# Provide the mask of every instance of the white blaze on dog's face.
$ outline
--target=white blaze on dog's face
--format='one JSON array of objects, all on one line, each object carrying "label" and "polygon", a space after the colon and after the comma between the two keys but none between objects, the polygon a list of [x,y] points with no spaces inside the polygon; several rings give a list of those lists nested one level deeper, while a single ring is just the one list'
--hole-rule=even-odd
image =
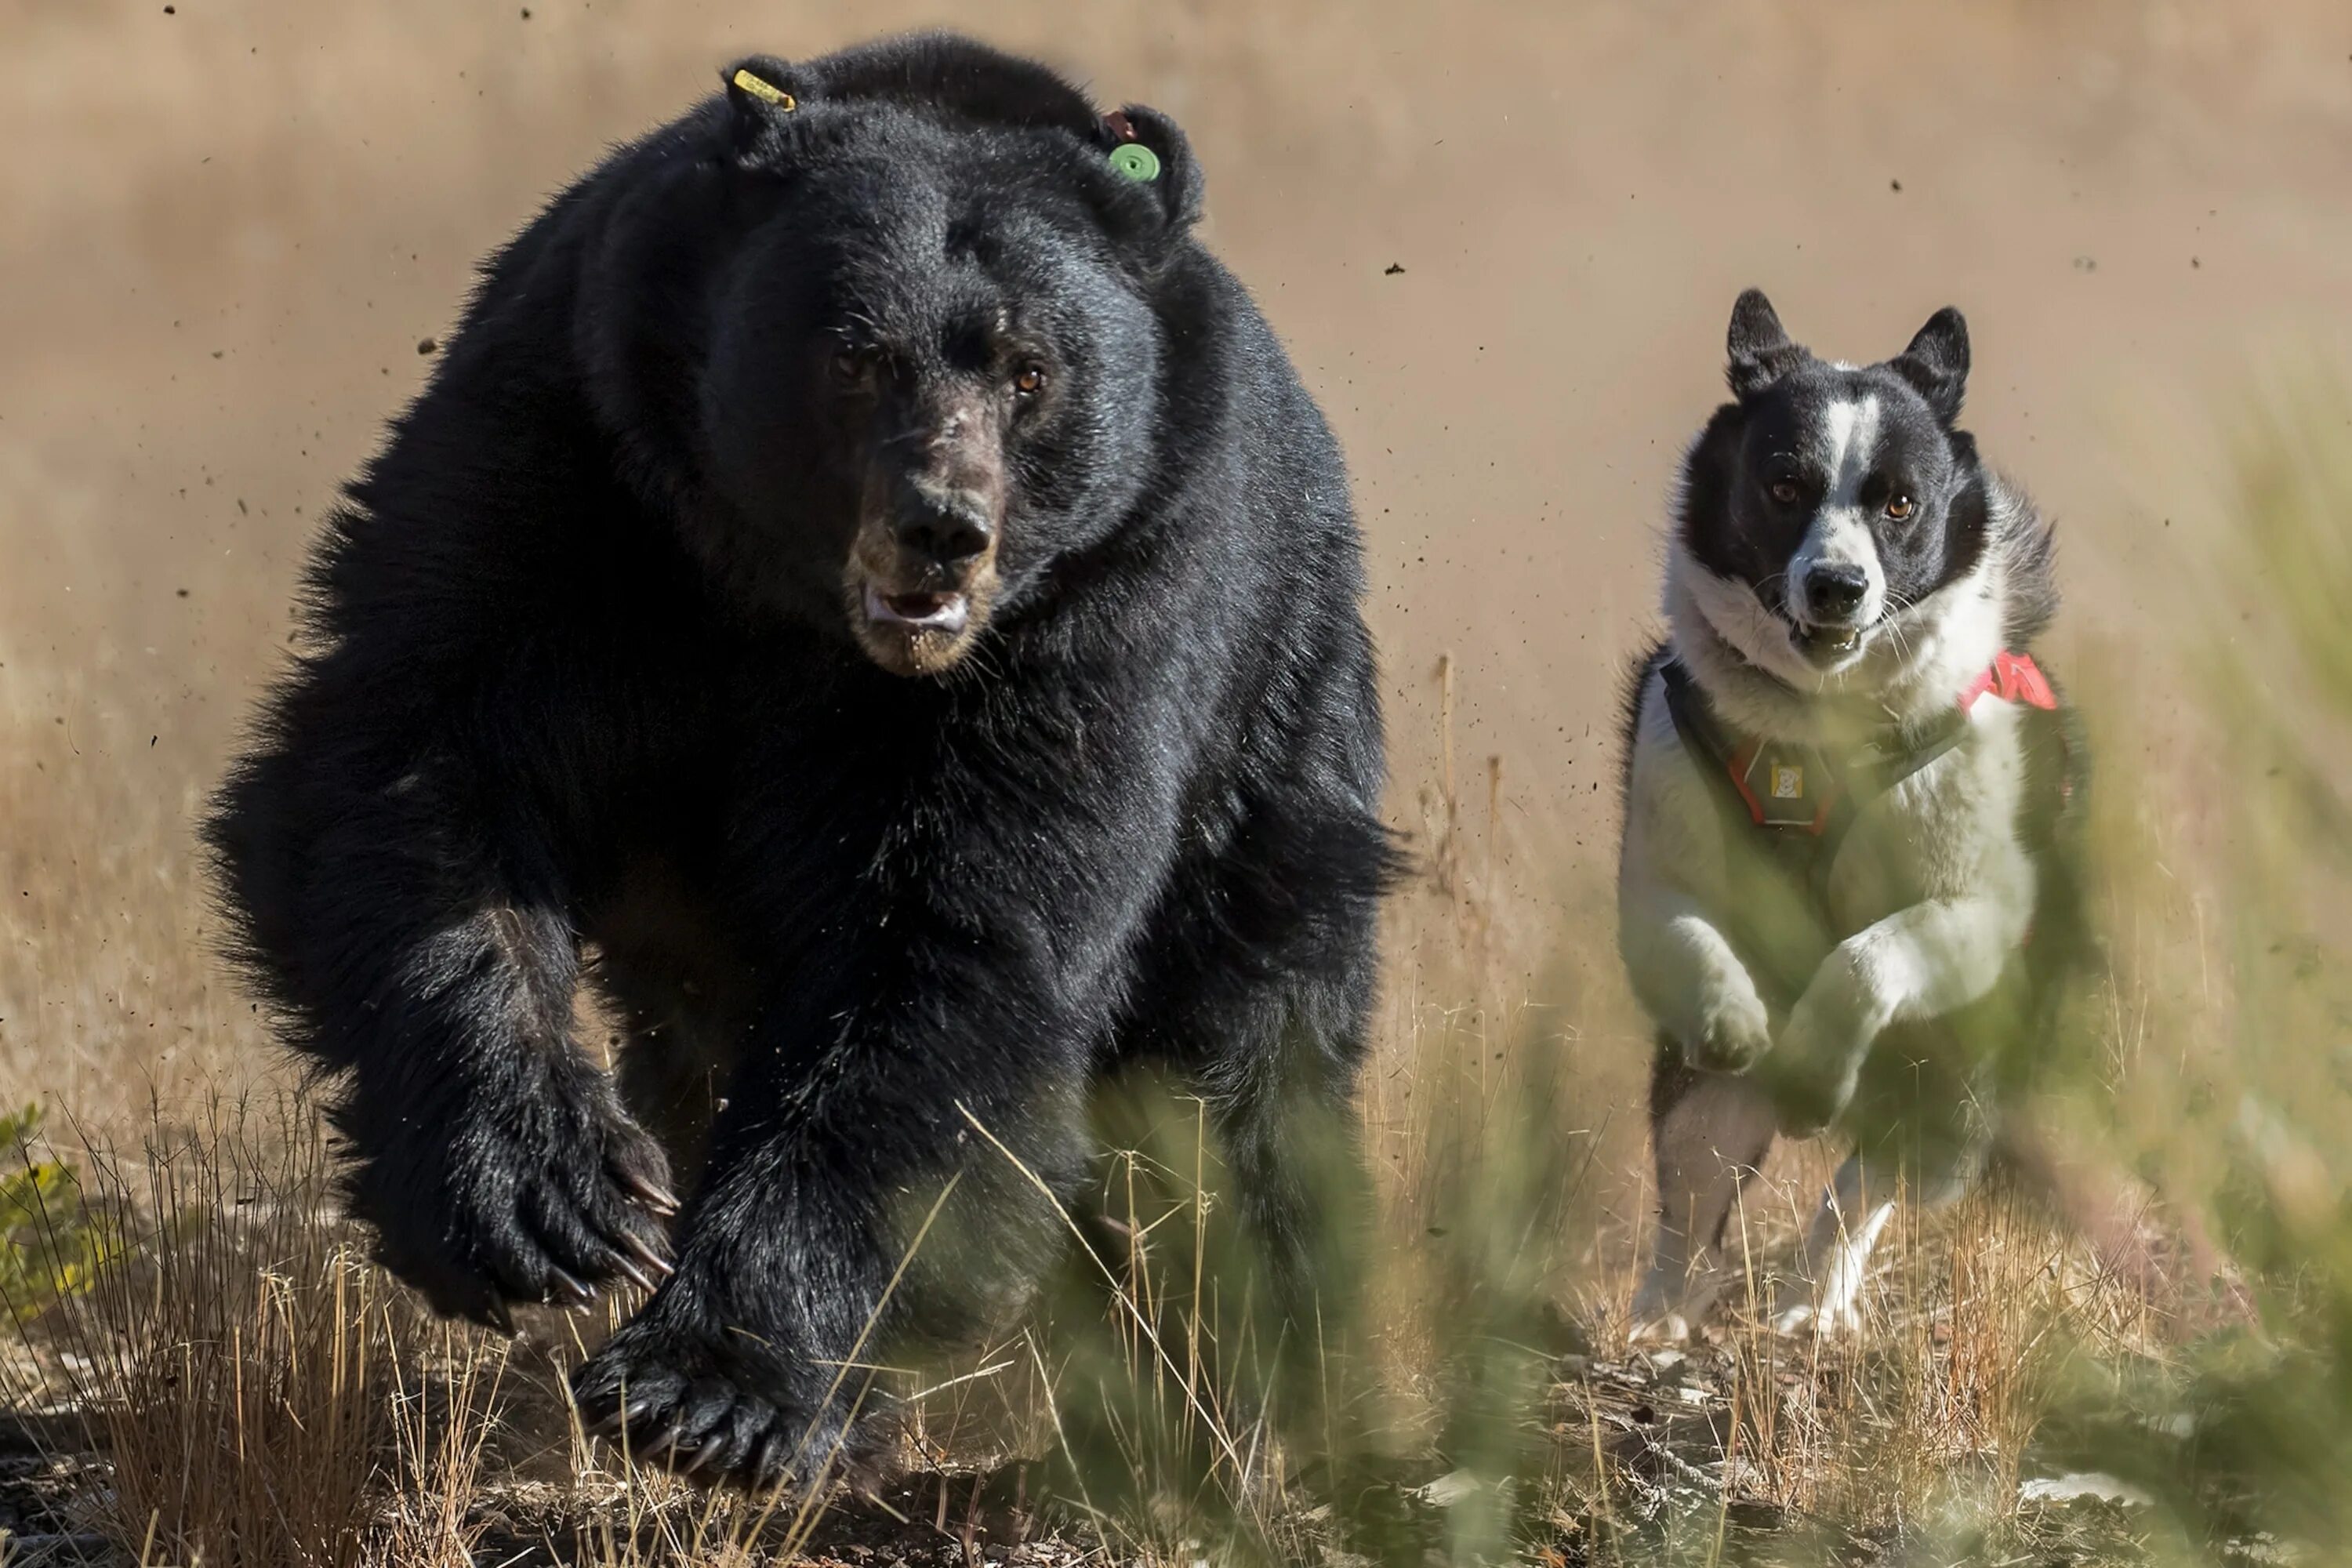
[{"label": "white blaze on dog's face", "polygon": [[1786,566],[1786,602],[1798,626],[1843,631],[1874,625],[1885,610],[1887,590],[1864,490],[1870,488],[1879,458],[1878,444],[1884,405],[1876,393],[1864,391],[1850,396],[1838,396],[1821,407],[1812,432],[1811,474],[1821,476],[1821,498],[1801,543]]},{"label": "white blaze on dog's face", "polygon": [[1736,307],[1729,337],[1731,385],[1738,400],[1719,408],[1687,458],[1679,542],[1702,579],[1688,586],[1714,628],[1751,663],[1792,682],[1832,675],[1860,663],[1877,644],[1899,636],[1905,612],[1972,571],[1988,541],[1987,490],[1969,437],[1954,429],[1969,364],[1966,327],[1956,311],[1940,311],[1895,360],[1863,367],[1822,362],[1788,338],[1764,296],[1750,290]]}]

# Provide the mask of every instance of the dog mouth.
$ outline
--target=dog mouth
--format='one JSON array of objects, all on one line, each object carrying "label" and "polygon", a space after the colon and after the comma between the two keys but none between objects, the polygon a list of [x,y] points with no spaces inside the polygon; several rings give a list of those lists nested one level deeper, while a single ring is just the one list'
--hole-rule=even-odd
[{"label": "dog mouth", "polygon": [[1815,664],[1830,664],[1850,656],[1858,650],[1870,626],[1814,625],[1791,621],[1791,638],[1801,654]]},{"label": "dog mouth", "polygon": [[877,627],[955,636],[964,630],[971,618],[971,598],[963,592],[917,592],[887,593],[870,582],[864,588],[863,609],[868,623]]}]

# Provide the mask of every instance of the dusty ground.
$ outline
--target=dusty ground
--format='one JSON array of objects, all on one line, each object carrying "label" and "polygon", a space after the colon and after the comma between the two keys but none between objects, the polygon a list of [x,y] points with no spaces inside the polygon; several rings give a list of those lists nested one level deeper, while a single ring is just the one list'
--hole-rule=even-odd
[{"label": "dusty ground", "polygon": [[[1578,1032],[1581,1126],[1605,1130],[1591,1163],[1603,1208],[1638,1207],[1640,1044],[1603,942],[1618,668],[1653,627],[1656,544],[1680,446],[1718,396],[1723,321],[1739,287],[1766,286],[1800,337],[1848,358],[1887,354],[1947,301],[1969,313],[1979,365],[1969,416],[1990,452],[2063,519],[2070,605],[2053,662],[2121,658],[2146,700],[2141,752],[2108,762],[2186,794],[2203,778],[2166,701],[2171,627],[2213,589],[2209,557],[2225,537],[2214,430],[2243,388],[2352,357],[2352,14],[2334,0],[1860,4],[1788,0],[1531,5],[1098,0],[1090,5],[614,0],[319,5],[299,0],[0,0],[0,1105],[38,1098],[109,1125],[205,1084],[274,1071],[215,964],[185,824],[287,637],[289,592],[311,522],[425,374],[480,257],[607,143],[677,112],[735,52],[814,53],[877,29],[950,20],[1084,75],[1105,101],[1150,101],[1186,124],[1208,169],[1212,240],[1256,291],[1337,423],[1353,460],[1391,702],[1396,821],[1417,831],[1441,773],[1439,662],[1451,655],[1468,856],[1519,929],[1500,951]],[[1399,951],[1391,1001],[1412,1005],[1417,952]],[[1501,757],[1498,833],[1488,850],[1487,757]]]}]

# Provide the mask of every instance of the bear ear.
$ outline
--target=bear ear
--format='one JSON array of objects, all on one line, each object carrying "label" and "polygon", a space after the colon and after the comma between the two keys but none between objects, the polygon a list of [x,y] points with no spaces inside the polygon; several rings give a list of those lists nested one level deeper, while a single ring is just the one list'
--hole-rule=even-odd
[{"label": "bear ear", "polygon": [[771,56],[751,56],[724,68],[721,74],[727,98],[730,140],[740,161],[754,162],[772,145],[785,121],[801,108],[794,72],[786,62]]},{"label": "bear ear", "polygon": [[1949,425],[1960,414],[1970,362],[1970,351],[1965,318],[1956,308],[1947,307],[1937,312],[1920,329],[1903,353],[1890,363],[1892,368],[1916,387],[1943,423]]},{"label": "bear ear", "polygon": [[1807,350],[1789,338],[1770,301],[1759,289],[1746,289],[1736,301],[1727,333],[1727,380],[1734,395],[1743,401],[1762,392],[1811,357]]},{"label": "bear ear", "polygon": [[1146,106],[1131,105],[1103,116],[1100,140],[1114,173],[1150,199],[1147,204],[1122,200],[1106,210],[1106,220],[1119,238],[1143,245],[1173,243],[1199,219],[1202,205],[1202,180],[1186,135],[1169,117]]}]

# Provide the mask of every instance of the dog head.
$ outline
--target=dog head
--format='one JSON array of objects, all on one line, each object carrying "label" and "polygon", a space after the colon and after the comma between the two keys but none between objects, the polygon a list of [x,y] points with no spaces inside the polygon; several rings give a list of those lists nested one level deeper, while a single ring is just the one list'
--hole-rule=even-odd
[{"label": "dog head", "polygon": [[1680,543],[1705,580],[1693,595],[1713,628],[1748,662],[1800,690],[1815,689],[1905,646],[1905,622],[1942,589],[1968,576],[1987,549],[1989,490],[1970,437],[1956,428],[1970,359],[1966,325],[1957,310],[1937,311],[1896,357],[1865,367],[1822,361],[1789,337],[1766,296],[1751,289],[1736,302],[1728,333],[1730,402],[1718,410],[1691,451],[1685,468]]}]

